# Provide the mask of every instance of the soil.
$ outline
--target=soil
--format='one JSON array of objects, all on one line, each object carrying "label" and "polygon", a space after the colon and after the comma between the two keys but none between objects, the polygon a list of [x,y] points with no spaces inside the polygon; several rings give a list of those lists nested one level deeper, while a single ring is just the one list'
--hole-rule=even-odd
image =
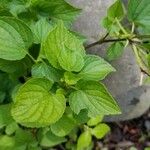
[{"label": "soil", "polygon": [[150,150],[150,108],[144,115],[139,118],[132,120],[123,122],[111,123],[109,125],[111,128],[111,133],[107,135],[104,139],[95,143],[95,149],[93,150]]}]

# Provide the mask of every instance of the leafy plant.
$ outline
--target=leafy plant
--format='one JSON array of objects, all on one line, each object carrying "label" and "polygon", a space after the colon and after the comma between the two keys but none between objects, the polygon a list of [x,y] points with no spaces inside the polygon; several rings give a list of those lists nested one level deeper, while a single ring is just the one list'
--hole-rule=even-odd
[{"label": "leafy plant", "polygon": [[[110,128],[105,124],[101,123],[103,116],[108,115],[120,114],[120,109],[116,102],[102,82],[106,76],[116,70],[105,60],[98,56],[87,54],[86,49],[96,45],[111,42],[113,43],[108,49],[106,59],[113,60],[121,56],[123,50],[127,45],[131,45],[133,49],[138,62],[142,71],[149,75],[150,74],[149,67],[149,37],[149,24],[150,14],[149,10],[150,6],[148,0],[129,0],[127,12],[121,0],[117,0],[108,10],[107,15],[102,22],[103,27],[107,29],[107,34],[98,41],[89,45],[84,46],[85,39],[81,35],[70,30],[71,23],[80,12],[80,9],[74,7],[63,0],[0,0],[0,81],[1,85],[0,90],[0,149],[5,150],[23,150],[27,149],[32,150],[39,150],[60,145],[62,148],[65,144],[65,149],[90,149],[93,147],[92,136],[101,139],[109,132]],[[129,22],[129,27],[123,26],[124,19]]]}]

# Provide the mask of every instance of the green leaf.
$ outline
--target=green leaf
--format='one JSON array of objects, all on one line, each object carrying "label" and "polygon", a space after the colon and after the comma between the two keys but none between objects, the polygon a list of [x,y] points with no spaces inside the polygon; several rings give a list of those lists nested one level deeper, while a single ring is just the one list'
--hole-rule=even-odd
[{"label": "green leaf", "polygon": [[[137,148],[133,146],[132,147],[131,146],[129,150],[137,150]],[[145,149],[144,148],[144,150],[145,150]]]},{"label": "green leaf", "polygon": [[71,72],[72,71],[79,72],[82,68],[84,65],[84,59],[82,55],[83,54],[79,54],[81,53],[75,51],[75,50],[68,49],[66,46],[60,53],[60,55],[58,59],[60,66],[64,69]]},{"label": "green leaf", "polygon": [[48,64],[45,62],[40,62],[34,65],[33,66],[31,72],[32,72],[32,76],[35,77],[43,78],[43,77],[48,79],[53,82],[53,81],[57,81],[55,82],[59,81],[62,75],[61,71],[54,68],[49,64]]},{"label": "green leaf", "polygon": [[[38,149],[37,144],[35,140],[32,136],[32,134],[27,131],[25,131],[21,130],[23,131],[19,133],[18,130],[15,136],[11,136],[11,137],[6,135],[2,136],[4,135],[0,136],[0,149],[3,150],[27,150],[28,147],[31,150],[41,150],[39,149]],[[36,149],[31,149],[35,147],[36,147]]]},{"label": "green leaf", "polygon": [[86,109],[82,110],[81,110],[79,114],[74,114],[74,118],[78,124],[83,124],[87,123],[88,119],[89,121],[88,113]]},{"label": "green leaf", "polygon": [[97,125],[96,127],[91,130],[92,135],[93,135],[98,139],[102,139],[109,131],[110,133],[110,127],[107,125],[102,123],[102,124]]},{"label": "green leaf", "polygon": [[149,58],[150,60],[149,53],[148,55],[146,51],[144,51],[143,47],[135,45],[132,46],[132,47],[134,51],[136,58],[137,62],[142,69],[143,70],[148,74],[150,74],[150,70],[149,65],[150,65],[150,61]]},{"label": "green leaf", "polygon": [[[16,132],[15,136],[10,136],[12,137],[8,136],[4,135],[5,136],[0,136],[0,149],[5,150],[26,150],[28,148],[31,150],[32,150],[33,147],[37,147],[37,142],[36,142],[31,133],[31,132],[20,129],[19,128]],[[35,150],[39,150],[40,149],[36,148]]]},{"label": "green leaf", "polygon": [[28,48],[31,46],[32,42],[32,33],[28,27],[22,22],[14,18],[8,17],[0,17],[0,58],[8,60],[19,60],[25,57],[25,56],[28,52]]},{"label": "green leaf", "polygon": [[128,9],[128,16],[129,20],[135,23],[141,25],[139,24],[145,25],[149,25],[150,23],[150,4],[148,0],[129,0]]},{"label": "green leaf", "polygon": [[0,0],[0,5],[2,8],[6,8],[8,4],[10,1],[11,0]]},{"label": "green leaf", "polygon": [[23,12],[26,12],[27,10],[26,4],[27,0],[15,0],[11,1],[8,5],[9,8],[11,13],[14,15],[13,16],[17,17],[17,15]]},{"label": "green leaf", "polygon": [[101,23],[102,27],[106,28],[108,31],[110,30],[113,23],[111,20],[110,21],[108,17],[106,17],[102,19]]},{"label": "green leaf", "polygon": [[148,43],[144,43],[141,45],[142,47],[150,52],[150,42],[146,42]]},{"label": "green leaf", "polygon": [[122,4],[121,0],[116,0],[116,2],[112,5],[110,6],[107,12],[107,15],[110,20],[114,20],[116,18],[120,20],[123,19],[124,15],[125,15],[124,11],[123,2]]},{"label": "green leaf", "polygon": [[27,11],[19,13],[17,16],[17,18],[18,18],[23,21],[28,25],[31,27],[31,26],[33,23],[34,22],[38,20],[39,18],[38,17],[40,16],[37,16],[37,13],[33,11],[33,10],[29,8]]},{"label": "green leaf", "polygon": [[102,21],[102,23],[101,23],[104,28],[106,28],[109,33],[109,35],[115,35],[116,37],[116,34],[119,34],[120,29],[117,24],[116,22],[116,18],[119,22],[120,21],[124,18],[125,14],[123,2],[122,4],[121,0],[116,0],[114,4],[109,7],[107,11],[107,15]]},{"label": "green leaf", "polygon": [[79,136],[79,138],[77,142],[77,150],[80,150],[87,149],[90,145],[92,141],[92,137],[90,132],[88,130],[84,132]]},{"label": "green leaf", "polygon": [[105,17],[102,21],[101,23],[102,27],[103,27],[108,31],[111,36],[116,36],[116,34],[119,34],[120,29],[116,23],[115,20],[111,20],[107,17]]},{"label": "green leaf", "polygon": [[16,84],[19,82],[14,79],[13,82],[11,78],[10,80],[10,76],[6,73],[0,71],[0,91],[2,95],[1,96],[1,102],[6,102],[4,103],[8,102],[7,103],[11,101],[11,94],[12,90],[16,85]]},{"label": "green leaf", "polygon": [[150,53],[146,55],[146,58],[147,62],[149,68],[150,66]]},{"label": "green leaf", "polygon": [[26,144],[26,145],[33,144],[37,144],[37,143],[34,136],[33,135],[30,131],[24,130],[20,128],[18,128],[18,131],[17,129],[15,137],[16,139],[16,143],[19,147],[20,144],[20,146]]},{"label": "green leaf", "polygon": [[[44,51],[46,56],[46,57],[51,64],[53,66],[56,68],[62,68],[68,71],[80,71],[83,65],[83,58],[81,58],[85,55],[85,51],[81,41],[79,39],[66,29],[62,22],[59,22],[59,23],[49,34],[45,41],[42,45],[42,51]],[[80,60],[77,60],[78,59]],[[78,61],[80,62],[77,62]]]},{"label": "green leaf", "polygon": [[3,8],[3,6],[1,6],[1,1],[0,4],[0,16],[12,16],[12,15],[7,8]]},{"label": "green leaf", "polygon": [[61,119],[56,122],[55,124],[51,125],[51,129],[52,133],[56,135],[57,136],[62,137],[68,135],[75,126],[76,124],[74,120],[70,117],[64,115]]},{"label": "green leaf", "polygon": [[36,43],[40,43],[44,41],[48,35],[48,34],[53,27],[52,26],[49,21],[45,18],[43,18],[41,19],[31,26],[31,29],[34,35],[34,42]]},{"label": "green leaf", "polygon": [[102,116],[98,116],[90,119],[87,123],[88,126],[95,126],[102,121],[104,116],[100,115]]},{"label": "green leaf", "polygon": [[18,91],[23,84],[19,83],[13,88],[13,89],[11,93],[11,97],[13,101],[14,102],[15,102],[15,98]]},{"label": "green leaf", "polygon": [[69,103],[72,110],[77,114],[83,109],[87,109],[88,111],[88,116],[91,117],[95,117],[99,115],[120,114],[120,110],[117,104],[113,98],[109,93],[103,84],[99,83],[100,82],[88,81],[81,81],[77,83],[76,88],[77,90],[71,93],[71,94],[69,97]]},{"label": "green leaf", "polygon": [[13,134],[18,128],[18,126],[16,122],[13,122],[7,126],[5,130],[6,134],[9,135]]},{"label": "green leaf", "polygon": [[19,123],[25,126],[30,127],[42,127],[47,126],[55,122],[60,119],[64,112],[65,108],[65,97],[61,94],[58,93],[54,94],[48,91],[51,89],[52,84],[49,80],[40,78],[33,78],[28,81],[19,89],[17,94],[15,98],[15,102],[12,108],[11,112],[14,119]]},{"label": "green leaf", "polygon": [[37,12],[41,12],[41,14],[45,13],[52,19],[58,19],[62,20],[66,22],[70,22],[74,20],[76,16],[80,13],[80,9],[74,7],[70,5],[70,4],[63,0],[50,0],[52,1],[46,0],[32,0],[32,6]]},{"label": "green leaf", "polygon": [[6,105],[0,105],[0,128],[1,128],[10,124],[15,121],[13,119],[10,112],[11,106],[12,105],[8,104]]},{"label": "green leaf", "polygon": [[15,139],[12,137],[10,137],[6,135],[1,135],[0,138],[0,142],[1,140],[0,145],[0,149],[3,150],[12,150],[13,146],[14,148],[15,143]]},{"label": "green leaf", "polygon": [[102,58],[98,56],[92,55],[87,55],[85,58],[85,64],[83,68],[79,74],[84,80],[96,80],[94,81],[102,80],[111,72],[115,71],[115,69],[108,63]]},{"label": "green leaf", "polygon": [[0,91],[0,103],[2,103],[5,99],[6,95],[4,91]]},{"label": "green leaf", "polygon": [[42,136],[40,141],[40,145],[46,147],[51,147],[55,146],[64,142],[66,142],[66,139],[63,137],[59,137],[55,135],[50,131],[47,132],[47,133]]},{"label": "green leaf", "polygon": [[123,53],[124,47],[123,43],[119,42],[115,42],[117,43],[114,43],[108,48],[106,56],[109,61],[115,60],[116,59],[120,57]]},{"label": "green leaf", "polygon": [[32,64],[31,59],[30,59],[26,57],[21,60],[12,61],[1,59],[0,60],[0,70],[2,70],[4,72],[11,74],[15,74],[17,76],[23,75],[27,70],[27,69],[31,67]]},{"label": "green leaf", "polygon": [[[144,35],[149,35],[150,31],[149,24],[143,24],[145,25],[141,24],[137,29],[139,34]],[[150,43],[145,43],[148,44]]]},{"label": "green leaf", "polygon": [[71,72],[65,72],[64,75],[64,81],[69,85],[75,85],[81,78],[82,77],[78,74],[75,74]]},{"label": "green leaf", "polygon": [[87,40],[87,39],[84,34],[83,36],[81,33],[74,31],[71,30],[70,32],[74,35],[81,41],[83,42],[81,43],[85,43]]}]

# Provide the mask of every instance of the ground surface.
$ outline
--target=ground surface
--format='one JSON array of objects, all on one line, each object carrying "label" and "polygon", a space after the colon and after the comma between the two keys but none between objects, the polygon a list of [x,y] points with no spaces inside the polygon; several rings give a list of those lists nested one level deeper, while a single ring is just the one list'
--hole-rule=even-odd
[{"label": "ground surface", "polygon": [[[96,140],[98,139],[93,139],[94,142],[95,140],[95,144],[93,150],[150,150],[150,108],[144,115],[136,119],[128,121],[112,123],[108,123],[108,124],[111,128],[111,132],[103,139],[99,141]],[[57,148],[53,150],[65,150],[65,146],[61,145]]]},{"label": "ground surface", "polygon": [[111,133],[105,137],[105,139],[101,141],[97,141],[95,145],[95,149],[94,150],[133,150],[136,148],[138,150],[142,150],[147,149],[145,150],[150,150],[150,108],[147,113],[146,113],[141,117],[140,118],[129,121],[116,123],[111,123],[110,125],[111,129]]}]

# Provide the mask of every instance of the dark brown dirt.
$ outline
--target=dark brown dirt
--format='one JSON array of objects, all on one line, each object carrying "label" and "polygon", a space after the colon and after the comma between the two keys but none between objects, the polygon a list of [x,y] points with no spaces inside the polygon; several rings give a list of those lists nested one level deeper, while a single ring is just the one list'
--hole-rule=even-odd
[{"label": "dark brown dirt", "polygon": [[145,150],[147,148],[149,148],[148,150],[150,150],[150,109],[149,110],[149,111],[139,118],[129,121],[115,123],[111,123],[109,124],[111,128],[111,133],[106,136],[103,140],[99,141],[96,142],[95,146],[95,150],[131,150],[129,149]]}]

